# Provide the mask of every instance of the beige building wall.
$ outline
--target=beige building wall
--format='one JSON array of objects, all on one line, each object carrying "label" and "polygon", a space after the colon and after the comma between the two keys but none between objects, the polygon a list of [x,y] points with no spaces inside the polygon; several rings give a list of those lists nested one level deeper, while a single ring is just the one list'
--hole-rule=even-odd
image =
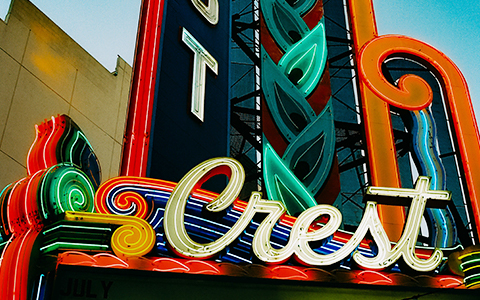
[{"label": "beige building wall", "polygon": [[14,0],[5,22],[0,19],[0,191],[8,184],[26,176],[26,160],[28,151],[35,137],[35,125],[58,114],[67,114],[79,125],[91,143],[100,161],[102,172],[102,181],[118,175],[121,151],[132,69],[122,58],[118,58],[115,72],[111,73],[106,69],[39,10],[27,0]]}]

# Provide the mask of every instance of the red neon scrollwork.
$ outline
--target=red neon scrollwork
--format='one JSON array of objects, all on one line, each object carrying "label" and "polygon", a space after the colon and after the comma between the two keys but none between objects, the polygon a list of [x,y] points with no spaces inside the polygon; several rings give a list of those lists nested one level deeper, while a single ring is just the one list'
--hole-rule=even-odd
[{"label": "red neon scrollwork", "polygon": [[121,171],[121,175],[141,176],[145,176],[147,163],[150,134],[150,130],[153,106],[157,63],[162,24],[163,10],[165,1],[155,0],[143,0],[141,12],[137,45],[130,98],[130,103],[126,128]]}]

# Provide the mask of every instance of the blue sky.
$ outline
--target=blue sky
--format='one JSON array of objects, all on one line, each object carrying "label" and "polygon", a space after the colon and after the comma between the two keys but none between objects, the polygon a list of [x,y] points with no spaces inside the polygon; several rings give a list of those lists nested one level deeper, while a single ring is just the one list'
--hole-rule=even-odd
[{"label": "blue sky", "polygon": [[[391,33],[407,35],[428,43],[443,52],[453,60],[462,71],[468,82],[476,113],[480,118],[480,84],[476,84],[480,76],[480,57],[478,53],[480,49],[480,0],[374,0],[378,29],[380,34],[387,34]],[[139,11],[141,0],[30,0],[110,71],[114,70],[117,55],[119,55],[132,65],[133,59]],[[8,8],[10,0],[0,0],[0,17],[4,17]]]},{"label": "blue sky", "polygon": [[[111,72],[115,69],[117,54],[126,60],[132,66],[138,24],[138,20],[141,0],[29,0],[58,25],[78,43],[100,62]],[[0,0],[0,18],[4,19],[11,1],[9,0]]]}]

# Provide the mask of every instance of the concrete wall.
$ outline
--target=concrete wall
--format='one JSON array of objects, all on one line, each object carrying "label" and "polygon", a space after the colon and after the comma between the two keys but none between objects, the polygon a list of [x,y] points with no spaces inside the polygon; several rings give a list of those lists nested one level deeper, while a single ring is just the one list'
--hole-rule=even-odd
[{"label": "concrete wall", "polygon": [[40,124],[43,120],[59,114],[67,114],[79,125],[91,143],[99,159],[102,170],[102,181],[118,175],[121,151],[132,69],[122,58],[118,58],[115,72],[111,73],[106,69],[32,4],[26,0],[14,0],[5,23],[0,19],[0,189],[12,182],[26,176],[26,161],[28,150],[35,137],[35,124]]}]

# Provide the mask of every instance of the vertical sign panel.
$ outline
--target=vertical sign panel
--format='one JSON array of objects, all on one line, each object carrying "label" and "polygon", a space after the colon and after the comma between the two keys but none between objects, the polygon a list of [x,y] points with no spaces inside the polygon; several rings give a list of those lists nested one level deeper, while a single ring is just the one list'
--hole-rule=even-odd
[{"label": "vertical sign panel", "polygon": [[[156,55],[157,63],[152,75],[155,84],[148,85],[149,78],[134,78],[133,88],[136,84],[144,87],[147,92],[142,95],[135,95],[136,91],[132,89],[129,124],[135,122],[135,117],[145,124],[135,131],[127,131],[122,174],[153,177],[177,181],[190,169],[202,161],[215,156],[228,156],[229,142],[229,79],[230,23],[230,2],[220,3],[216,0],[204,2],[195,0],[165,0],[157,5],[163,9],[156,9],[159,14],[152,17],[161,21],[155,23],[143,15],[141,22],[147,25],[141,27],[137,49],[136,62],[152,59],[151,55]],[[142,42],[142,36],[151,36],[156,30],[161,33],[157,40],[145,46]],[[129,147],[145,149],[128,157]],[[144,7],[154,2],[153,0],[144,0]],[[147,100],[149,104],[142,107],[137,104]],[[127,165],[138,165],[129,172]],[[151,111],[151,122],[147,109],[147,105]],[[143,8],[143,14],[149,13]],[[142,46],[149,49],[142,51]],[[136,70],[135,75],[142,71]]]}]

